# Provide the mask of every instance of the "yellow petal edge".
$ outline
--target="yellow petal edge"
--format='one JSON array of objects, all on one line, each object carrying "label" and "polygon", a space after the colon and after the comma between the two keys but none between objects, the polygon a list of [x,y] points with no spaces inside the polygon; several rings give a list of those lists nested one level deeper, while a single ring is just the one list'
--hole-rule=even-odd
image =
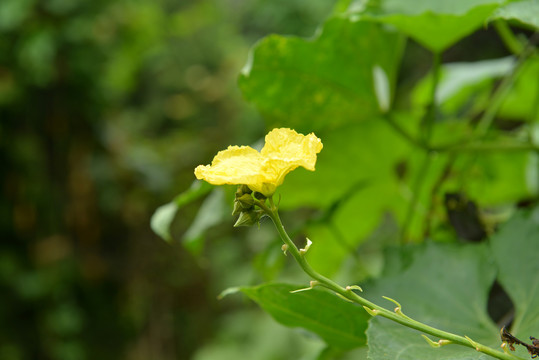
[{"label": "yellow petal edge", "polygon": [[287,128],[278,128],[268,133],[265,138],[265,144],[260,153],[249,146],[230,146],[225,150],[219,152],[214,158],[211,165],[200,165],[195,170],[195,177],[215,185],[231,184],[246,185],[252,190],[263,194],[268,197],[274,193],[277,186],[282,184],[286,174],[300,166],[314,172],[318,153],[323,149],[322,141],[312,133],[306,136]]}]

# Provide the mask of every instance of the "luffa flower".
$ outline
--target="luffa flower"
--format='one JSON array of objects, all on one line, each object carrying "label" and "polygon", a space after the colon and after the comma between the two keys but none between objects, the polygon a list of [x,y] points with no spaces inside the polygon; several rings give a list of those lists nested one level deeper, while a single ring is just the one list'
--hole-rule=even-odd
[{"label": "luffa flower", "polygon": [[219,152],[214,158],[211,165],[200,165],[195,170],[196,177],[215,185],[231,184],[246,185],[252,190],[268,197],[274,193],[277,186],[282,184],[286,174],[300,166],[314,172],[317,155],[323,147],[321,140],[312,133],[306,136],[288,128],[273,129],[265,138],[265,145],[260,152],[248,146],[230,146],[225,150]]}]

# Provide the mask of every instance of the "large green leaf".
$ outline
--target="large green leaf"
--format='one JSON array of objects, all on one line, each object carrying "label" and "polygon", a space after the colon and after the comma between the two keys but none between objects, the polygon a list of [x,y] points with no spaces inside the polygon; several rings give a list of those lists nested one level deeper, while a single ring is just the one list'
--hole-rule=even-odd
[{"label": "large green leaf", "polygon": [[240,290],[257,303],[277,321],[282,324],[291,327],[301,327],[316,334],[329,345],[343,349],[351,349],[365,345],[366,338],[365,334],[368,318],[365,311],[358,305],[344,301],[335,295],[325,290],[315,289],[293,293],[290,292],[296,290],[301,287],[285,284],[270,283],[255,287],[242,287]]},{"label": "large green leaf", "polygon": [[334,265],[341,261],[377,227],[386,211],[396,211],[400,216],[407,203],[400,192],[396,171],[397,164],[408,156],[411,147],[382,119],[375,118],[345,126],[320,136],[325,146],[319,157],[315,174],[301,169],[287,175],[286,182],[277,190],[282,197],[281,209],[293,208],[306,205],[321,208],[332,212],[327,224],[330,234],[326,237],[327,231],[320,235],[320,226],[306,231],[317,245],[310,256],[313,262],[321,265],[323,269],[330,270],[330,262]]},{"label": "large green leaf", "polygon": [[[498,330],[487,315],[486,308],[488,292],[497,272],[488,256],[488,248],[484,245],[473,245],[465,246],[428,244],[416,253],[412,265],[405,270],[390,277],[381,279],[372,289],[367,289],[367,297],[379,303],[382,295],[393,298],[400,302],[406,314],[420,321],[438,328],[459,334],[469,336],[473,339],[490,345],[499,346],[499,337]],[[449,346],[439,349],[433,349],[421,338],[420,333],[384,319],[374,318],[370,324],[367,334],[370,348],[369,357],[374,360],[391,358],[408,359],[481,359],[480,355],[472,349],[455,346]]]},{"label": "large green leaf", "polygon": [[525,338],[532,336],[539,337],[539,207],[533,210],[518,212],[491,240],[493,256],[498,265],[499,271],[498,277],[499,281],[508,293],[516,307],[515,317],[512,329],[515,335]]},{"label": "large green leaf", "polygon": [[308,260],[313,267],[326,276],[335,276],[341,267],[342,262],[347,258],[351,256],[356,249],[355,243],[344,237],[339,228],[329,220],[327,223],[322,223],[309,226],[307,230],[307,236],[314,242],[307,255]]},{"label": "large green leaf", "polygon": [[521,1],[511,2],[500,8],[496,12],[493,17],[508,20],[515,20],[526,25],[530,26],[535,29],[539,29],[539,2],[536,0],[525,0]]},{"label": "large green leaf", "polygon": [[[517,213],[491,240],[491,247],[484,245],[443,245],[429,244],[415,253],[412,265],[393,274],[367,289],[367,297],[379,303],[381,294],[399,300],[405,313],[423,322],[445,330],[466,336],[495,348],[500,345],[499,330],[492,322],[486,312],[487,296],[496,274],[500,282],[514,302],[516,313],[512,332],[524,339],[539,334],[539,261],[539,249],[536,242],[539,232],[539,210]],[[434,350],[420,337],[418,332],[379,318],[371,320],[367,334],[370,348],[369,358],[374,360],[391,358],[408,359],[490,359],[488,357],[468,348],[457,346],[447,346]],[[526,351],[519,348],[517,355],[527,358]]]},{"label": "large green leaf", "polygon": [[393,25],[433,52],[441,52],[480,27],[485,21],[496,7],[495,5],[483,5],[472,9],[464,15],[440,14],[428,12],[418,15],[411,16],[399,15],[388,15],[380,17],[380,21]]},{"label": "large green leaf", "polygon": [[425,0],[421,1],[413,0],[381,0],[379,6],[363,6],[363,1],[355,1],[348,9],[348,13],[356,13],[394,26],[433,52],[441,52],[480,27],[498,6],[501,1],[493,0],[474,0],[437,1]]},{"label": "large green leaf", "polygon": [[413,14],[418,15],[423,13],[430,12],[441,14],[464,15],[477,7],[483,5],[492,5],[504,2],[499,0],[453,0],[449,1],[429,0],[382,0],[380,6],[384,12],[389,13]]},{"label": "large green leaf", "polygon": [[354,21],[347,18],[334,17],[329,19],[319,33],[312,40],[275,35],[268,36],[255,45],[251,51],[250,58],[239,79],[239,85],[246,99],[254,103],[270,123],[270,126],[283,125],[310,132],[368,118],[379,111],[374,89],[373,68],[378,67],[388,76],[390,87],[394,84],[396,72],[403,46],[402,37],[397,33],[388,29],[377,23],[368,21]]},{"label": "large green leaf", "polygon": [[395,164],[406,157],[409,151],[409,145],[388,125],[380,117],[367,120],[339,128],[329,132],[324,132],[320,134],[324,147],[318,158],[315,174],[301,169],[290,173],[278,191],[282,194],[283,200],[281,206],[284,208],[310,205],[315,206],[329,206],[335,201],[344,197],[351,197],[358,189],[378,186],[381,181],[388,183],[395,178]]}]

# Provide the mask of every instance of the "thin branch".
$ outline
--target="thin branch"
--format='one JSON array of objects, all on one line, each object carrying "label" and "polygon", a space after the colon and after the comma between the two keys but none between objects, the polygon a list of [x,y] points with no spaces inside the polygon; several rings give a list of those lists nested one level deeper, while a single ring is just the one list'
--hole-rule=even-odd
[{"label": "thin branch", "polygon": [[446,163],[437,180],[433,186],[430,193],[430,198],[429,207],[426,213],[424,220],[424,224],[423,237],[427,239],[430,235],[433,213],[434,213],[435,199],[443,184],[448,179],[451,172],[457,157],[455,153],[454,153],[449,155],[449,157]]},{"label": "thin branch", "polygon": [[479,121],[474,133],[476,139],[484,137],[491,125],[504,100],[509,93],[516,79],[520,73],[526,60],[536,51],[535,44],[539,39],[539,32],[536,32],[530,39],[524,49],[520,52],[516,62],[511,71],[503,78],[501,83],[494,93],[491,99],[488,107]]},{"label": "thin branch", "polygon": [[436,337],[443,339],[444,344],[456,344],[475,349],[475,350],[501,360],[526,360],[511,354],[504,353],[479,343],[465,336],[458,335],[432,327],[411,318],[403,313],[400,304],[394,300],[388,299],[398,305],[394,311],[389,310],[374,303],[360,296],[353,291],[356,287],[348,286],[344,288],[328,278],[320,274],[310,266],[304,256],[308,248],[299,250],[290,238],[283,226],[277,208],[270,196],[269,201],[270,207],[258,200],[255,200],[255,204],[261,208],[272,220],[279,234],[287,249],[305,273],[312,278],[311,287],[318,285],[326,288],[338,294],[339,296],[363,306],[367,312],[373,316],[381,316],[388,319],[405,326]]}]

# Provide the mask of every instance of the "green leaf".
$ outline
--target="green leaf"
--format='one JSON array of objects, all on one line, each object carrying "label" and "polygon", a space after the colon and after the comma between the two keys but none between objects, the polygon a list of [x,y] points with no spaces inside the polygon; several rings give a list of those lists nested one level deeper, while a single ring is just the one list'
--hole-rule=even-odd
[{"label": "green leaf", "polygon": [[530,157],[530,153],[522,152],[492,152],[494,153],[483,154],[479,157],[476,155],[470,155],[462,156],[456,163],[456,167],[461,174],[456,175],[460,178],[452,184],[465,183],[463,189],[471,198],[480,200],[482,206],[507,204],[519,199],[525,198],[531,195],[533,188],[526,182],[526,172]]},{"label": "green leaf", "polygon": [[[489,248],[486,244],[476,245],[452,245],[430,244],[416,250],[411,265],[399,272],[392,270],[390,275],[370,287],[365,286],[368,298],[378,303],[381,295],[389,296],[402,304],[404,313],[426,324],[461,335],[466,335],[477,341],[494,348],[500,346],[499,330],[492,322],[486,312],[487,296],[496,274],[500,282],[514,303],[515,317],[511,332],[523,339],[539,334],[539,260],[539,248],[536,240],[539,233],[539,207],[532,210],[518,212],[492,237]],[[391,358],[408,359],[490,359],[472,349],[456,346],[447,346],[434,350],[420,337],[418,332],[381,318],[374,318],[370,323],[367,333],[369,348],[369,358],[374,360]],[[524,349],[519,349],[516,354],[524,358],[529,357]]]},{"label": "green leaf", "polygon": [[519,121],[526,120],[531,122],[539,120],[539,111],[537,111],[537,104],[539,97],[539,81],[530,81],[530,79],[539,79],[539,60],[535,57],[527,60],[520,70],[517,78],[509,93],[502,103],[498,116]]},{"label": "green leaf", "polygon": [[510,221],[505,224],[496,235],[492,237],[491,242],[493,256],[498,265],[499,271],[498,277],[499,281],[510,296],[516,308],[512,331],[517,337],[527,338],[531,336],[537,337],[539,333],[539,250],[538,242],[539,236],[539,206],[533,210],[521,211],[515,214]]},{"label": "green leaf", "polygon": [[[365,346],[352,350],[345,351],[343,350],[330,347],[326,347],[323,351],[320,352],[316,358],[316,360],[333,360],[337,359],[342,360],[367,360],[367,354],[368,348]],[[305,355],[301,358],[307,358]]]},{"label": "green leaf", "polygon": [[[466,62],[450,63],[442,65],[440,74],[440,78],[436,94],[437,103],[440,107],[439,110],[447,117],[452,117],[464,114],[468,117],[472,116],[484,110],[489,98],[490,93],[495,80],[502,77],[507,74],[513,69],[514,63],[514,57],[506,57],[498,59],[492,59],[474,62]],[[420,81],[413,91],[412,98],[414,105],[424,108],[430,103],[430,93],[432,85],[432,75],[431,73]]]},{"label": "green leaf", "polygon": [[[439,86],[436,93],[436,98],[443,116],[451,118],[456,116],[470,118],[481,114],[489,104],[492,92],[495,85],[495,80],[507,75],[512,71],[515,65],[514,57],[505,57],[474,62],[468,62],[450,63],[442,65]],[[497,115],[504,119],[520,121],[525,120],[532,121],[537,120],[538,115],[535,110],[536,98],[539,91],[539,82],[528,80],[539,78],[539,61],[531,57],[523,64],[513,85],[504,99]],[[432,84],[432,77],[430,73],[422,79],[414,89],[412,95],[412,102],[419,109],[426,107],[430,101],[430,92]]]},{"label": "green leaf", "polygon": [[462,15],[444,14],[431,12],[427,12],[417,15],[387,15],[378,17],[378,20],[393,25],[430,50],[438,53],[443,51],[461,39],[470,34],[481,26],[495,9],[497,5],[483,5],[474,8]]},{"label": "green leaf", "polygon": [[320,135],[325,147],[319,156],[315,173],[300,169],[290,173],[278,191],[282,196],[281,209],[308,206],[330,209],[331,213],[328,230],[334,233],[328,236],[316,234],[320,230],[307,230],[313,241],[321,246],[308,256],[320,259],[316,264],[321,264],[326,269],[342,260],[351,249],[355,249],[379,224],[384,214],[394,211],[399,219],[403,218],[403,212],[407,207],[407,202],[399,185],[395,169],[398,163],[410,155],[410,145],[397,134],[383,119],[373,118]]},{"label": "green leaf", "polygon": [[261,360],[294,359],[314,359],[324,346],[322,342],[316,341],[293,329],[285,328],[264,313],[255,308],[245,308],[239,309],[235,308],[231,311],[226,311],[226,316],[219,316],[215,329],[217,336],[208,337],[197,349],[194,355],[187,358],[194,360],[226,360],[249,359]]},{"label": "green leaf", "polygon": [[395,81],[397,68],[403,47],[402,36],[372,21],[355,21],[341,17],[329,18],[319,33],[312,39],[272,35],[263,39],[252,48],[249,60],[239,79],[239,85],[246,99],[254,103],[270,123],[270,127],[283,125],[308,132],[366,119],[379,112],[377,99],[374,90],[373,69],[376,65],[386,74],[391,88]]},{"label": "green leaf", "polygon": [[[366,298],[379,303],[382,295],[395,299],[402,305],[405,314],[429,325],[461,335],[466,335],[479,342],[499,348],[499,330],[487,315],[486,308],[488,293],[496,274],[496,269],[489,258],[487,245],[444,245],[431,243],[416,250],[413,263],[409,267],[394,275],[380,280],[374,287],[366,289]],[[418,332],[387,320],[376,317],[371,321],[367,332],[370,359],[447,359],[489,359],[485,356],[472,349],[458,346],[447,346],[437,349],[431,348]],[[388,307],[394,306],[388,302]]]},{"label": "green leaf", "polygon": [[170,232],[170,226],[177,213],[182,207],[208,193],[213,187],[207,183],[196,180],[188,190],[176,196],[174,200],[157,208],[151,218],[150,224],[153,231],[164,240],[168,242],[173,241]]},{"label": "green leaf", "polygon": [[380,110],[384,113],[388,111],[390,107],[391,97],[391,93],[389,81],[387,75],[382,68],[376,65],[373,69],[374,87],[375,92],[378,102]]},{"label": "green leaf", "polygon": [[493,16],[493,18],[498,18],[508,20],[516,20],[521,23],[530,26],[535,29],[539,29],[539,2],[536,0],[523,0],[525,1],[510,2],[504,6],[498,9]]},{"label": "green leaf", "polygon": [[372,118],[367,120],[318,134],[324,144],[324,148],[318,156],[315,173],[300,169],[289,174],[283,184],[278,190],[283,199],[280,208],[292,208],[300,206],[329,206],[339,199],[352,196],[361,188],[372,186],[378,186],[381,181],[388,183],[395,177],[394,166],[398,161],[406,157],[410,147],[392,128],[379,118]]},{"label": "green leaf", "polygon": [[334,276],[340,268],[343,261],[355,251],[355,245],[348,239],[344,238],[337,227],[331,223],[310,225],[307,231],[307,236],[313,241],[313,245],[310,249],[306,256],[310,264],[321,273],[327,276]]},{"label": "green leaf", "polygon": [[172,240],[170,233],[170,226],[177,212],[178,207],[174,201],[170,202],[157,208],[151,218],[151,226],[152,230],[164,240],[168,242]]},{"label": "green leaf", "polygon": [[318,289],[313,289],[294,293],[290,293],[302,287],[286,284],[270,283],[255,287],[244,287],[240,290],[256,302],[278,322],[288,327],[301,327],[316,334],[325,341],[328,345],[343,349],[351,349],[365,345],[365,332],[367,325],[368,315],[360,306],[345,301],[330,292]]},{"label": "green leaf", "polygon": [[387,0],[380,2],[380,6],[362,6],[363,2],[357,0],[348,8],[349,14],[356,12],[356,16],[361,16],[374,19],[394,26],[433,52],[441,52],[478,28],[483,25],[500,3],[496,0],[479,0],[471,1],[467,0],[439,1],[425,0],[421,1],[413,0]]},{"label": "green leaf", "polygon": [[185,233],[182,240],[187,248],[195,254],[199,254],[202,249],[203,241],[203,236],[207,229],[221,222],[227,215],[230,216],[232,206],[227,207],[225,203],[225,195],[223,189],[215,188],[204,201],[197,214],[193,222],[189,228]]},{"label": "green leaf", "polygon": [[173,201],[179,209],[186,205],[196,200],[210,192],[214,187],[208,183],[204,181],[198,180],[194,181],[189,189],[175,197]]},{"label": "green leaf", "polygon": [[380,6],[384,12],[389,13],[414,14],[417,15],[429,12],[441,14],[462,15],[466,14],[476,7],[483,5],[488,5],[499,4],[504,1],[494,0],[452,0],[448,1],[428,0],[382,0]]}]

